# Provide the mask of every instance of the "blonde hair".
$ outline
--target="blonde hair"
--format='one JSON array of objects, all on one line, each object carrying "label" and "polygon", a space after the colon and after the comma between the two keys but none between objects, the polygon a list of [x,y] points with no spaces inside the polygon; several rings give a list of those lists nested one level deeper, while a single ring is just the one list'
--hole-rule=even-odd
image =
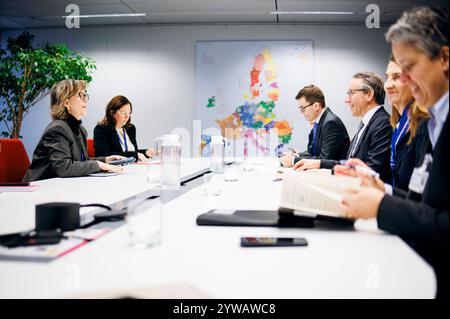
[{"label": "blonde hair", "polygon": [[[422,106],[417,105],[415,101],[410,105],[408,117],[410,125],[408,130],[410,134],[407,144],[410,144],[415,136],[419,127],[423,120],[427,120],[430,116],[426,108]],[[400,114],[396,108],[397,107],[392,107],[392,113],[390,117],[390,123],[393,128],[395,128],[400,118]]]},{"label": "blonde hair", "polygon": [[[410,134],[407,144],[410,144],[415,136],[420,125],[423,120],[427,120],[430,116],[427,109],[425,107],[417,105],[413,97],[411,97],[412,101],[408,112],[409,112],[408,116],[410,125],[408,130]],[[399,112],[393,104],[392,111],[390,118],[390,123],[393,128],[395,128],[401,116]],[[390,56],[390,61],[398,65],[393,55]]]},{"label": "blonde hair", "polygon": [[87,87],[87,82],[83,80],[76,80],[68,79],[59,82],[53,85],[51,91],[50,95],[51,101],[51,110],[50,114],[51,114],[53,120],[60,119],[67,119],[69,115],[68,111],[65,105],[66,100],[81,91],[85,90]]}]

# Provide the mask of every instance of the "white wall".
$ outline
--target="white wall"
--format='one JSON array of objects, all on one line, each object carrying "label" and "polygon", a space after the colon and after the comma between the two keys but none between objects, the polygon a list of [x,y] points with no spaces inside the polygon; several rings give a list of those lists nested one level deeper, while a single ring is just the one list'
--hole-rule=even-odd
[{"label": "white wall", "polygon": [[[295,40],[312,39],[314,43],[315,64],[314,83],[324,90],[327,103],[343,120],[352,137],[360,120],[353,118],[344,102],[345,94],[352,75],[359,71],[371,71],[383,76],[390,52],[384,40],[385,29],[367,29],[363,26],[273,25],[194,25],[192,26],[170,26],[114,27],[47,30],[29,30],[32,34],[36,35],[35,44],[43,42],[66,42],[70,49],[84,52],[96,61],[97,69],[94,74],[89,90],[91,97],[88,116],[83,122],[91,137],[95,123],[103,117],[105,106],[111,97],[118,94],[126,95],[133,103],[133,123],[137,126],[138,142],[141,147],[152,146],[152,139],[177,127],[184,127],[192,131],[192,122],[195,118],[195,42],[199,40]],[[49,98],[47,97],[32,109],[24,121],[21,133],[30,159],[41,134],[50,120],[49,113]],[[304,129],[295,133],[294,140],[301,148],[305,148],[309,129],[305,122]],[[22,31],[6,31],[1,34],[3,47],[7,36],[17,36]],[[292,104],[280,107],[297,107],[293,98]]]}]

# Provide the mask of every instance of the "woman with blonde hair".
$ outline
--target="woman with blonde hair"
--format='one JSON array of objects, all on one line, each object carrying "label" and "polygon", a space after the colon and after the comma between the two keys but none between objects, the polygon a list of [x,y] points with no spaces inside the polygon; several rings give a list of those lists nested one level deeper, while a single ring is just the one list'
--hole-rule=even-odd
[{"label": "woman with blonde hair", "polygon": [[81,119],[87,115],[87,107],[89,96],[86,91],[87,85],[86,81],[68,79],[55,84],[51,90],[51,111],[52,121],[45,130],[33,154],[32,162],[24,177],[24,181],[34,181],[56,177],[76,177],[104,171],[122,172],[122,167],[108,165],[110,161],[124,158],[121,156],[112,156],[89,159],[87,153],[87,131],[81,124]]},{"label": "woman with blonde hair", "polygon": [[[367,219],[376,218],[378,228],[400,236],[423,258],[432,266],[436,274],[437,286],[436,297],[448,300],[449,294],[449,168],[450,157],[449,146],[450,141],[449,100],[449,73],[448,10],[431,7],[417,7],[403,13],[400,19],[387,31],[386,38],[391,45],[392,52],[401,69],[400,79],[409,87],[417,103],[425,107],[431,115],[426,127],[429,137],[421,146],[422,156],[412,175],[407,193],[394,190],[394,196],[372,186],[349,189],[342,200],[342,208],[349,217]],[[420,277],[411,280],[421,281]],[[380,180],[369,176],[370,179]]]},{"label": "woman with blonde hair", "polygon": [[390,164],[392,172],[392,186],[405,190],[407,190],[413,169],[418,164],[420,153],[416,145],[421,145],[424,138],[427,138],[424,124],[429,117],[427,109],[417,104],[408,86],[400,80],[401,73],[401,69],[392,56],[386,70],[386,79],[384,86],[388,100],[392,107],[390,122],[394,130],[391,140],[391,147]]}]

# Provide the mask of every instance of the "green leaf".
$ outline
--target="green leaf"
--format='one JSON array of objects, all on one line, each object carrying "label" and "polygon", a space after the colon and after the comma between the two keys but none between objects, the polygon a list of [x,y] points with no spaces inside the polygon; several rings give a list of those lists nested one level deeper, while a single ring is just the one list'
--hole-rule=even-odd
[{"label": "green leaf", "polygon": [[[0,49],[0,100],[2,119],[12,123],[9,125],[13,131],[17,131],[15,125],[12,121],[20,109],[23,111],[28,110],[38,99],[47,94],[54,84],[64,79],[83,79],[89,82],[92,81],[92,70],[96,69],[95,61],[81,53],[71,51],[66,45],[61,43],[51,44],[47,43],[41,46],[36,48],[32,46],[34,36],[27,32],[24,32],[16,38],[8,38],[7,43],[7,50]],[[22,84],[25,84],[26,91],[22,97]],[[12,104],[13,111],[7,106],[7,100]],[[19,105],[19,100],[23,100],[23,105]],[[7,136],[11,135],[6,131]],[[25,75],[25,69],[28,71]]]}]

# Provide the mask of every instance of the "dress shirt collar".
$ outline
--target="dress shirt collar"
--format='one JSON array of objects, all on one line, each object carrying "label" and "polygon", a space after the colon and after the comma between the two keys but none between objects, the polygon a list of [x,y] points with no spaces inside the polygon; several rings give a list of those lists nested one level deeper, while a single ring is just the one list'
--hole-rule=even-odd
[{"label": "dress shirt collar", "polygon": [[449,92],[447,91],[429,110],[431,118],[428,122],[428,127],[430,139],[432,143],[433,148],[435,147],[441,131],[447,118],[449,110]]},{"label": "dress shirt collar", "polygon": [[315,123],[319,124],[317,123],[319,123],[322,116],[327,108],[326,106],[322,111],[318,117],[314,122]]},{"label": "dress shirt collar", "polygon": [[361,119],[364,125],[364,127],[366,127],[370,120],[376,112],[377,111],[383,106],[381,105],[379,105],[375,107],[367,112]]}]

